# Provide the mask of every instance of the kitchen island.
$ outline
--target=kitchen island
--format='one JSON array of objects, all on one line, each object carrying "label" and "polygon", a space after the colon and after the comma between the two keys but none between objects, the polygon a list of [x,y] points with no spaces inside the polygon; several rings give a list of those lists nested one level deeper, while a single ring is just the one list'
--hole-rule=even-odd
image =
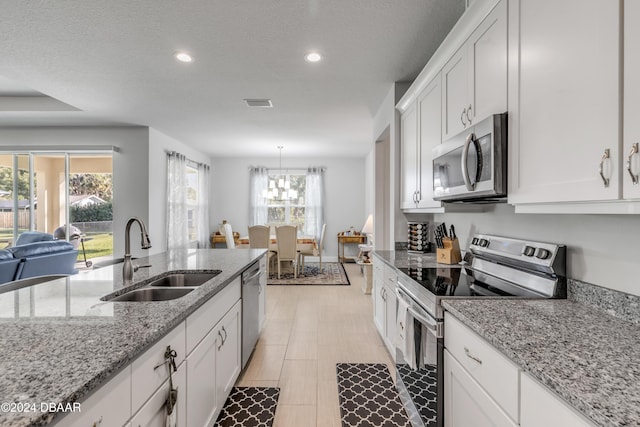
[{"label": "kitchen island", "polygon": [[[0,344],[4,355],[0,361],[0,401],[3,405],[0,415],[0,426],[22,426],[43,425],[60,420],[65,413],[74,410],[74,404],[81,403],[104,384],[128,367],[157,342],[184,323],[187,318],[232,283],[237,283],[243,271],[264,256],[265,250],[189,250],[159,254],[134,260],[134,265],[152,265],[136,271],[132,285],[167,272],[221,271],[217,276],[182,297],[168,301],[146,302],[107,302],[100,299],[106,295],[123,292],[122,263],[17,290],[0,294]],[[43,411],[43,404],[54,405],[54,412]]]}]

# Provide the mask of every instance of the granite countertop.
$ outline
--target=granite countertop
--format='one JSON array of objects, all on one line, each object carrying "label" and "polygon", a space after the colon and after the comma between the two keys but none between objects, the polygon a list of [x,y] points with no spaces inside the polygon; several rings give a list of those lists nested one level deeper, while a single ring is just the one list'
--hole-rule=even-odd
[{"label": "granite countertop", "polygon": [[422,254],[416,253],[410,253],[407,251],[381,251],[375,250],[373,254],[390,266],[397,268],[461,268],[461,265],[457,264],[452,264],[452,265],[437,263],[435,253],[426,253]]},{"label": "granite countertop", "polygon": [[[174,300],[155,302],[104,302],[99,298],[122,289],[122,263],[10,292],[0,293],[0,346],[2,353],[0,360],[0,403],[35,403],[39,408],[41,402],[66,404],[81,401],[95,389],[127,365],[233,280],[244,269],[263,255],[265,251],[252,249],[238,250],[202,249],[159,254],[134,260],[134,264],[152,264],[151,268],[143,268],[134,274],[134,283],[171,271],[199,270],[203,271],[222,270],[216,277],[183,297]],[[57,414],[37,412],[13,413],[0,410],[0,426],[21,426],[44,425],[52,421]]]},{"label": "granite countertop", "polygon": [[504,299],[460,300],[443,300],[444,308],[483,337],[526,372],[551,389],[597,425],[604,426],[638,426],[640,422],[640,325],[613,317],[584,305],[567,300],[510,300]]}]

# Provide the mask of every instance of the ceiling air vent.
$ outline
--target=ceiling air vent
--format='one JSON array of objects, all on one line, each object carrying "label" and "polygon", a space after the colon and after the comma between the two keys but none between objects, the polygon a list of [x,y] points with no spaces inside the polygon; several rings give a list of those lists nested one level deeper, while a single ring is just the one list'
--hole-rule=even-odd
[{"label": "ceiling air vent", "polygon": [[246,106],[253,107],[271,108],[274,106],[273,105],[270,99],[244,99],[244,102],[248,105]]}]

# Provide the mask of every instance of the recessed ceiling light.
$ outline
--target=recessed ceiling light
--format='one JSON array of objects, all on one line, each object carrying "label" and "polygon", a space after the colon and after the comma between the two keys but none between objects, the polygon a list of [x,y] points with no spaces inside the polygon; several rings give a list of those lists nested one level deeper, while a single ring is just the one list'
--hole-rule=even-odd
[{"label": "recessed ceiling light", "polygon": [[309,53],[305,55],[305,61],[313,63],[318,62],[322,60],[322,56],[320,53],[316,52],[309,52]]},{"label": "recessed ceiling light", "polygon": [[185,52],[179,52],[175,54],[175,57],[178,61],[186,63],[192,62],[193,60],[192,56]]}]

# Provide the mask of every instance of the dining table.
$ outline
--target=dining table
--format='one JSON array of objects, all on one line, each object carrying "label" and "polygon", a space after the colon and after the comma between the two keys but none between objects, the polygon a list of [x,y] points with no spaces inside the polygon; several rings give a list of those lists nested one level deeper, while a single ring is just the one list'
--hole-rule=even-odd
[{"label": "dining table", "polygon": [[[314,256],[319,255],[318,250],[318,244],[316,238],[312,236],[298,236],[296,246],[298,251],[312,251]],[[241,236],[237,241],[237,248],[250,248],[249,240],[249,236]],[[275,252],[278,250],[277,243],[277,239],[275,235],[270,236],[269,250]]]}]

